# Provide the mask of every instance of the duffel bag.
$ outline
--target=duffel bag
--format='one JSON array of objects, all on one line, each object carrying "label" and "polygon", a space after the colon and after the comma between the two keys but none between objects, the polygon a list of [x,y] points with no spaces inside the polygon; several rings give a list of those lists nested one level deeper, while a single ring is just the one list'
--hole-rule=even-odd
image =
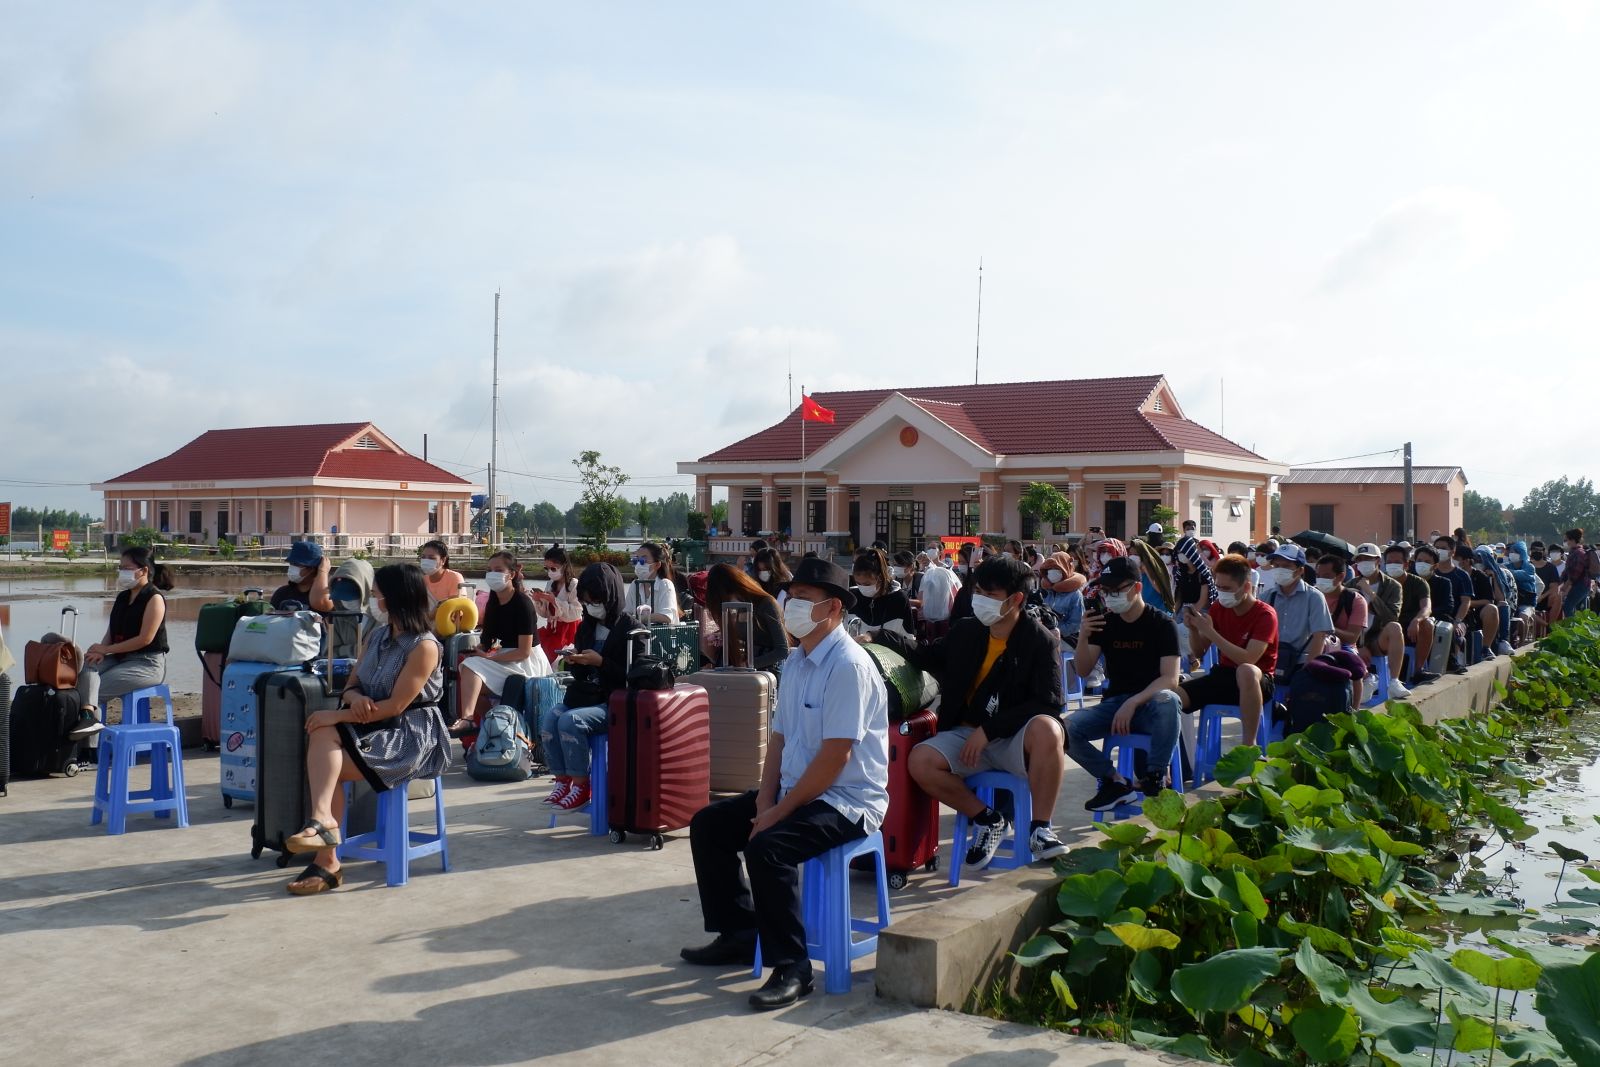
[{"label": "duffel bag", "polygon": [[233,661],[250,661],[292,666],[301,665],[318,657],[322,648],[323,625],[319,615],[311,610],[288,613],[276,613],[240,618],[235,626],[229,648],[229,659]]}]

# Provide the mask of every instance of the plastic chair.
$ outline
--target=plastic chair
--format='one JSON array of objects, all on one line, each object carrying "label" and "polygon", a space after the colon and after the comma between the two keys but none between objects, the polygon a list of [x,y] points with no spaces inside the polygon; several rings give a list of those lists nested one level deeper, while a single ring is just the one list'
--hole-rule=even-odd
[{"label": "plastic chair", "polygon": [[152,709],[154,701],[159,698],[165,704],[165,724],[174,725],[174,706],[169,687],[165,684],[158,684],[133,691],[121,697],[122,718],[123,724],[149,724],[153,722]]},{"label": "plastic chair", "polygon": [[[829,994],[849,993],[851,982],[851,961],[876,952],[879,931],[891,923],[884,842],[880,831],[866,837],[835,848],[804,863],[802,870],[802,899],[808,958],[821,963],[825,973],[825,991]],[[855,917],[852,913],[850,879],[851,863],[857,856],[873,855],[878,911],[877,919]],[[759,937],[755,949],[753,977],[760,978],[764,968]],[[859,941],[853,936],[858,933],[868,935]]]},{"label": "plastic chair", "polygon": [[[1207,705],[1201,710],[1191,789],[1196,789],[1214,777],[1214,768],[1222,754],[1222,723],[1225,718],[1242,719],[1242,713],[1238,705]],[[1284,740],[1284,725],[1272,722],[1271,709],[1269,705],[1262,708],[1256,742],[1264,753],[1271,742]]]},{"label": "plastic chair", "polygon": [[[995,807],[996,792],[1007,792],[1013,797],[1013,816],[1011,830],[986,868],[993,870],[1006,870],[1024,866],[1032,862],[1032,854],[1027,838],[1033,815],[1031,788],[1026,780],[1002,771],[984,771],[966,778],[965,783],[988,807]],[[958,811],[956,820],[950,865],[949,886],[958,886],[968,842],[970,819]]]},{"label": "plastic chair", "polygon": [[605,836],[609,833],[607,797],[608,777],[608,733],[603,730],[589,736],[591,800],[583,806],[568,810],[556,809],[551,812],[548,828],[554,830],[560,817],[568,815],[588,815],[590,836]]},{"label": "plastic chair", "polygon": [[1377,680],[1373,697],[1361,705],[1364,709],[1369,709],[1383,705],[1389,698],[1390,674],[1386,655],[1379,655],[1374,658],[1373,667]]},{"label": "plastic chair", "polygon": [[1073,702],[1077,702],[1078,711],[1085,707],[1085,692],[1083,680],[1077,673],[1073,663],[1073,655],[1068,652],[1063,652],[1061,656],[1065,694],[1065,702],[1062,710],[1070,710]]},{"label": "plastic chair", "polygon": [[[375,830],[345,839],[335,850],[341,862],[367,860],[382,863],[386,869],[386,884],[392,888],[408,884],[410,861],[435,854],[441,856],[442,871],[450,871],[447,841],[442,776],[434,778],[434,807],[435,825],[432,833],[410,829],[408,791],[404,783],[378,794]],[[349,803],[349,783],[346,787],[346,811]]]},{"label": "plastic chair", "polygon": [[[105,726],[101,732],[96,767],[96,778],[90,826],[106,821],[108,834],[119,835],[126,831],[126,818],[129,813],[152,812],[159,818],[169,818],[174,811],[180,828],[189,827],[179,731],[172,723],[146,723]],[[149,755],[150,789],[133,790],[129,778],[130,769],[144,752]]]},{"label": "plastic chair", "polygon": [[[1128,782],[1135,782],[1136,774],[1135,753],[1139,751],[1150,752],[1151,738],[1148,734],[1130,733],[1121,735],[1111,734],[1102,740],[1102,751],[1109,755],[1115,750],[1117,773]],[[1175,745],[1169,764],[1171,788],[1181,793],[1185,790],[1180,746]],[[1119,805],[1109,811],[1115,820],[1142,813],[1142,800]],[[1095,811],[1092,820],[1098,822],[1104,821],[1107,811]]]}]

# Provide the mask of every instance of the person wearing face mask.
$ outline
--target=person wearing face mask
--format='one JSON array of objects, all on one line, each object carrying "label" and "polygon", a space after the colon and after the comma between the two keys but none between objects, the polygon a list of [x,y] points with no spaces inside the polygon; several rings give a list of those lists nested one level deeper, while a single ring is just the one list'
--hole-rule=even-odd
[{"label": "person wearing face mask", "polygon": [[[1438,564],[1442,554],[1430,544],[1419,544],[1413,553],[1412,568],[1415,574],[1429,583],[1431,613],[1434,622],[1449,625],[1436,627],[1429,659],[1420,661],[1427,663],[1449,664],[1450,673],[1465,673],[1465,666],[1452,659],[1457,631],[1461,624],[1462,612],[1470,609],[1470,601],[1463,604],[1453,580]],[[1450,646],[1451,652],[1436,651],[1440,642]]]},{"label": "person wearing face mask", "polygon": [[[1436,681],[1440,675],[1428,669],[1434,641],[1434,621],[1432,617],[1431,585],[1427,577],[1407,568],[1408,550],[1403,544],[1391,544],[1383,550],[1382,574],[1397,583],[1400,590],[1400,604],[1397,619],[1404,641],[1414,647],[1413,668],[1408,684],[1413,688]],[[1391,656],[1391,680],[1401,676],[1394,670]],[[1378,650],[1387,653],[1388,646],[1386,642]]]},{"label": "person wearing face mask", "polygon": [[419,550],[418,565],[424,576],[430,606],[435,608],[443,601],[459,596],[463,575],[449,567],[449,547],[441,540],[434,539],[424,543]]},{"label": "person wearing face mask", "polygon": [[943,637],[949,632],[954,603],[961,586],[960,582],[951,566],[934,564],[922,575],[915,604],[918,614],[918,636],[921,642],[930,643]]},{"label": "person wearing face mask", "polygon": [[1405,630],[1400,621],[1404,592],[1400,581],[1384,573],[1380,560],[1381,553],[1375,543],[1364,543],[1357,547],[1354,559],[1356,578],[1346,586],[1363,599],[1368,609],[1369,625],[1360,640],[1360,655],[1368,665],[1377,657],[1382,656],[1388,664],[1390,675],[1390,696],[1401,700],[1410,695],[1404,679]]},{"label": "person wearing face mask", "polygon": [[269,603],[273,611],[283,611],[294,605],[320,613],[332,612],[335,608],[329,589],[329,563],[320,545],[309,540],[293,543],[286,560],[287,583],[274,591]]},{"label": "person wearing face mask", "polygon": [[644,625],[677,625],[681,620],[681,610],[670,554],[657,542],[645,542],[633,553],[632,562],[635,580],[632,584],[628,600],[630,613]]},{"label": "person wearing face mask", "polygon": [[1584,543],[1585,531],[1579,527],[1566,531],[1564,549],[1565,566],[1561,577],[1562,617],[1569,617],[1588,608],[1591,582],[1596,578],[1589,549]]},{"label": "person wearing face mask", "polygon": [[977,547],[970,543],[963,543],[958,549],[953,571],[960,583],[953,602],[949,617],[949,621],[952,625],[959,620],[972,617],[971,601],[973,594],[974,575],[976,568],[974,560],[977,555]]},{"label": "person wearing face mask", "polygon": [[890,559],[890,578],[900,584],[914,610],[919,596],[921,579],[925,569],[910,552],[901,551],[894,554]]},{"label": "person wearing face mask", "polygon": [[[1190,611],[1191,656],[1198,662],[1212,646],[1218,650],[1218,664],[1208,672],[1182,681],[1178,690],[1182,708],[1188,713],[1212,704],[1240,707],[1243,744],[1256,744],[1261,715],[1275,691],[1276,667],[1280,652],[1279,619],[1272,608],[1254,596],[1248,560],[1232,555],[1221,558],[1212,573],[1219,593],[1207,613]],[[1318,595],[1316,599],[1326,611],[1326,602]]]},{"label": "person wearing face mask", "polygon": [[[1086,611],[1074,658],[1074,669],[1085,675],[1104,654],[1106,689],[1098,704],[1080,710],[1067,718],[1068,755],[1095,778],[1099,787],[1084,807],[1090,811],[1106,811],[1133,801],[1138,793],[1153,797],[1165,786],[1167,770],[1179,738],[1181,705],[1177,693],[1180,660],[1177,628],[1171,616],[1144,603],[1138,565],[1129,558],[1108,564],[1096,582],[1101,608]],[[1146,770],[1135,784],[1122,778],[1099,743],[1109,735],[1125,735],[1134,731],[1151,737]]]},{"label": "person wearing face mask", "polygon": [[1163,557],[1161,547],[1151,543],[1151,539],[1165,535],[1150,534],[1147,538],[1134,541],[1129,546],[1128,556],[1140,562],[1142,595],[1146,603],[1165,612],[1175,602],[1170,557]]},{"label": "person wearing face mask", "polygon": [[1268,558],[1260,599],[1276,612],[1280,653],[1276,662],[1278,684],[1282,686],[1303,663],[1323,653],[1334,636],[1333,620],[1326,599],[1302,578],[1308,567],[1303,547],[1290,542],[1281,545]]},{"label": "person wearing face mask", "polygon": [[[1441,535],[1433,544],[1436,562],[1433,573],[1450,584],[1452,592],[1451,606],[1454,628],[1452,673],[1465,673],[1466,634],[1473,628],[1471,621],[1472,615],[1473,584],[1468,569],[1456,565],[1455,558],[1456,541],[1449,536]],[[1437,617],[1440,598],[1438,591],[1433,589]]]},{"label": "person wearing face mask", "polygon": [[1002,770],[1028,781],[1036,819],[1027,831],[1027,843],[1036,862],[1066,851],[1049,822],[1059,792],[1065,760],[1065,731],[1059,716],[1064,699],[1060,649],[1055,634],[1024,609],[1031,570],[1019,560],[996,558],[980,564],[973,581],[972,618],[954,622],[947,636],[922,648],[886,630],[875,638],[899,651],[915,666],[933,675],[940,685],[939,733],[913,747],[907,764],[913,778],[928,794],[971,818],[976,836],[966,856],[958,858],[976,869],[987,865],[1010,830],[1002,813],[984,804],[964,781],[983,770]]},{"label": "person wearing face mask", "polygon": [[780,612],[787,597],[784,588],[792,576],[790,569],[776,549],[768,547],[756,553],[754,561],[754,571],[751,575],[767,594],[775,599]]},{"label": "person wearing face mask", "polygon": [[1083,592],[1089,581],[1070,552],[1059,551],[1042,561],[1039,570],[1039,588],[1045,604],[1056,615],[1058,632],[1062,641],[1072,648],[1076,646],[1084,615],[1084,603]]},{"label": "person wearing face mask", "polygon": [[1346,561],[1340,556],[1330,552],[1319,557],[1315,569],[1315,586],[1323,596],[1331,617],[1335,636],[1339,644],[1348,651],[1353,651],[1368,628],[1370,611],[1367,600],[1355,590],[1346,587],[1344,583]]},{"label": "person wearing face mask", "polygon": [[1542,541],[1534,541],[1530,549],[1530,555],[1541,590],[1536,601],[1536,637],[1541,637],[1547,632],[1550,625],[1561,618],[1561,595],[1560,590],[1561,574],[1559,546],[1549,552]]},{"label": "person wearing face mask", "polygon": [[566,550],[558,545],[552,545],[544,554],[543,560],[548,586],[547,590],[529,590],[539,620],[538,641],[547,659],[553,663],[574,640],[583,612],[576,591],[576,582]]},{"label": "person wearing face mask", "polygon": [[166,654],[169,650],[166,629],[166,602],[162,592],[173,589],[173,578],[169,568],[157,562],[151,548],[127,548],[120,557],[116,581],[119,592],[114,600],[105,637],[85,650],[83,666],[76,680],[81,712],[68,737],[75,739],[87,737],[103,729],[98,712],[103,702],[165,681]]},{"label": "person wearing face mask", "polygon": [[911,639],[915,633],[915,625],[909,600],[899,583],[892,578],[883,551],[868,548],[858,554],[854,562],[853,573],[855,600],[849,614],[861,621],[861,629],[869,635],[889,628]]},{"label": "person wearing face mask", "polygon": [[[684,948],[679,955],[692,965],[750,966],[758,935],[764,964],[773,968],[767,983],[748,999],[756,1010],[780,1009],[812,991],[813,978],[800,890],[799,868],[810,858],[879,830],[888,808],[888,696],[881,674],[867,652],[849,638],[842,621],[853,600],[843,569],[823,559],[804,559],[789,584],[784,613],[785,626],[798,643],[783,668],[760,787],[743,794],[713,802],[696,814],[690,825],[691,846],[705,930],[717,935],[709,944]],[[740,854],[749,882],[740,877]]]},{"label": "person wearing face mask", "polygon": [[[782,621],[782,611],[775,598],[770,595],[752,578],[731,564],[716,564],[707,571],[703,599],[708,618],[720,621],[724,605],[731,602],[749,603],[752,607],[754,650],[734,664],[765,671],[780,672],[790,649]],[[712,646],[702,646],[702,653],[713,665],[721,659]],[[728,635],[722,633],[721,640],[727,640]]]},{"label": "person wearing face mask", "polygon": [[476,730],[476,708],[481,691],[487,689],[497,701],[504,692],[507,681],[514,677],[521,679],[546,676],[553,672],[544,650],[536,642],[538,625],[533,600],[526,594],[521,564],[511,552],[501,551],[490,556],[486,564],[485,583],[489,592],[482,618],[479,647],[462,660],[459,678],[459,710],[461,715],[451,727],[452,736],[461,736]]},{"label": "person wearing face mask", "polygon": [[[1465,575],[1470,586],[1469,611],[1464,620],[1467,634],[1479,633],[1481,642],[1480,660],[1491,660],[1496,658],[1495,642],[1500,630],[1499,601],[1503,599],[1498,582],[1491,572],[1492,556],[1487,549],[1476,550],[1458,543],[1454,551],[1454,572]],[[1476,554],[1479,550],[1485,554],[1481,558]]]},{"label": "person wearing face mask", "polygon": [[634,635],[642,624],[626,610],[626,593],[621,574],[608,563],[592,563],[578,576],[577,593],[585,611],[574,642],[575,650],[564,659],[571,676],[561,703],[542,712],[538,728],[547,765],[556,785],[543,802],[564,810],[574,810],[591,800],[589,736],[607,729],[610,694],[626,685],[630,641],[637,656],[648,647],[648,637]]}]

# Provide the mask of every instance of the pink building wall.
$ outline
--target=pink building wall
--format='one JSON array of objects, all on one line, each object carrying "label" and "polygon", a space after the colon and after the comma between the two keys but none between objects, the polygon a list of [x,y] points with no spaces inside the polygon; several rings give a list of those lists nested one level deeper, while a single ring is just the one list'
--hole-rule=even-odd
[{"label": "pink building wall", "polygon": [[[1312,527],[1311,508],[1318,505],[1331,505],[1333,509],[1333,530],[1325,530],[1353,543],[1372,541],[1382,545],[1394,536],[1392,508],[1403,502],[1403,486],[1395,484],[1283,484],[1280,490],[1281,526],[1284,533],[1289,535]],[[1447,485],[1415,485],[1412,498],[1417,510],[1415,529],[1424,538],[1433,530],[1447,532],[1462,525],[1465,480],[1459,474]]]}]

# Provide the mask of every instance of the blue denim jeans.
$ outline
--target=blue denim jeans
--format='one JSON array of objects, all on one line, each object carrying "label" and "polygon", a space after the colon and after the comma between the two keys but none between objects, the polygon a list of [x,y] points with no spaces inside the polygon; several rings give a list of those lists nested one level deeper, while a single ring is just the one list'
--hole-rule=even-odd
[{"label": "blue denim jeans", "polygon": [[1563,603],[1563,617],[1569,617],[1576,613],[1587,609],[1589,596],[1589,581],[1573,584]]},{"label": "blue denim jeans", "polygon": [[588,776],[590,759],[589,737],[606,729],[608,709],[604,706],[582,707],[570,710],[562,703],[544,712],[541,717],[539,730],[547,765],[551,774],[584,777]]},{"label": "blue denim jeans", "polygon": [[[1096,742],[1110,735],[1113,718],[1132,694],[1103,698],[1099,703],[1072,714],[1066,721],[1069,756],[1098,780],[1115,778],[1115,766]],[[1135,710],[1129,726],[1130,732],[1150,735],[1151,740],[1148,766],[1151,773],[1164,772],[1170,762],[1179,737],[1181,705],[1178,695],[1170,690],[1160,692]]]}]

